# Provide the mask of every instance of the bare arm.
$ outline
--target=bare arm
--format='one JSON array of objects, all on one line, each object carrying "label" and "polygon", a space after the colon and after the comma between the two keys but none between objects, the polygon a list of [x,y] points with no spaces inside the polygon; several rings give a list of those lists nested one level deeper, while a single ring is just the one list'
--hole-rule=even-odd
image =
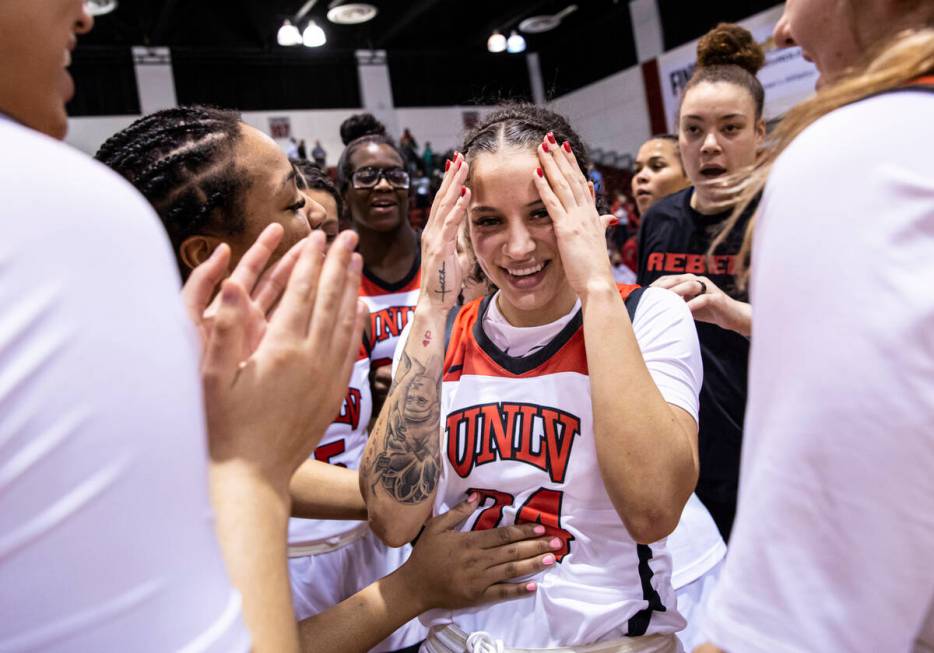
[{"label": "bare arm", "polygon": [[444,317],[430,306],[420,305],[415,314],[411,333],[402,356],[397,374],[368,441],[360,469],[360,490],[365,498],[371,526],[376,534],[391,546],[400,546],[414,539],[423,524],[430,516],[440,470],[440,391],[443,356]]},{"label": "bare arm", "polygon": [[592,187],[585,179],[569,147],[553,145],[537,148],[543,174],[530,173],[552,219],[567,279],[582,301],[584,333],[591,389],[598,465],[608,494],[626,527],[636,542],[650,543],[673,531],[697,480],[696,423],[685,411],[667,403],[651,378],[635,338],[626,309],[612,278],[605,246],[606,219],[596,213]]},{"label": "bare arm", "polygon": [[582,297],[585,342],[591,386],[598,464],[608,493],[633,538],[642,543],[652,542],[668,535],[676,527],[684,506],[696,484],[698,471],[697,444],[697,425],[692,416],[682,409],[666,402],[651,377],[642,357],[624,304],[615,285],[609,284],[604,287],[596,287]]},{"label": "bare arm", "polygon": [[[211,459],[210,482],[219,542],[230,577],[243,596],[243,614],[257,651],[285,652],[298,650],[298,633],[292,614],[286,560],[286,525],[289,513],[288,481],[301,462],[306,460],[316,442],[308,433],[321,435],[338,409],[349,377],[362,327],[364,312],[357,302],[362,260],[353,252],[356,242],[355,234],[339,235],[325,260],[323,235],[312,234],[303,245],[278,308],[269,320],[251,320],[251,299],[246,288],[235,277],[223,283],[217,313],[205,330],[208,336],[202,367],[202,374]],[[250,321],[264,328],[251,330]],[[257,336],[257,347],[250,345]]]},{"label": "bare arm", "polygon": [[463,221],[470,197],[469,190],[463,186],[468,167],[458,156],[446,173],[422,235],[422,285],[408,340],[395,378],[369,438],[360,469],[360,489],[366,501],[371,529],[390,546],[400,546],[412,540],[430,515],[441,468],[440,451],[440,411],[445,319],[455,302],[461,283],[461,272],[456,253],[457,229]]},{"label": "bare arm", "polygon": [[357,471],[315,460],[308,460],[302,464],[292,477],[289,488],[292,501],[291,516],[312,519],[332,519],[363,520],[367,519],[366,505],[360,492],[358,475]]},{"label": "bare arm", "polygon": [[333,651],[365,653],[410,619],[431,608],[456,608],[528,596],[536,591],[536,583],[517,583],[503,582],[516,577],[527,576],[555,564],[553,551],[562,545],[554,538],[544,538],[545,528],[537,523],[503,527],[480,532],[458,532],[457,527],[476,510],[478,496],[474,495],[448,512],[429,520],[411,556],[402,567],[325,612],[302,621],[299,626],[303,651]]}]

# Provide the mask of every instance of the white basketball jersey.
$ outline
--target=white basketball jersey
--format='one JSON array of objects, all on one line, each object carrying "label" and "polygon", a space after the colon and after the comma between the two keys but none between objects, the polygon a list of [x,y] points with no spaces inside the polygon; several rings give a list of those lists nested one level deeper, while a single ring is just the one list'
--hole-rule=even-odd
[{"label": "white basketball jersey", "polygon": [[[348,389],[339,414],[328,428],[312,455],[314,459],[352,469],[357,469],[367,441],[367,429],[372,413],[372,396],[369,382],[370,360],[366,348],[361,345],[357,360],[353,367]],[[361,522],[352,520],[318,520],[291,518],[289,522],[289,544],[295,546],[321,542],[348,532],[360,526]]]},{"label": "white basketball jersey", "polygon": [[370,344],[372,365],[374,368],[390,364],[401,333],[410,320],[418,300],[420,285],[420,256],[416,256],[412,269],[402,280],[391,284],[377,278],[365,268],[361,283],[360,296],[370,310]]},{"label": "white basketball jersey", "polygon": [[[554,566],[535,576],[539,590],[530,598],[459,611],[434,611],[426,617],[432,626],[452,622],[467,632],[485,631],[509,647],[536,648],[578,645],[621,637],[674,632],[684,627],[671,584],[671,562],[663,541],[648,545],[637,544],[627,531],[608,496],[598,466],[593,426],[591,397],[580,312],[543,348],[523,358],[511,357],[496,347],[479,326],[490,298],[471,302],[458,313],[447,349],[442,386],[441,451],[443,467],[434,509],[436,514],[445,511],[476,490],[481,496],[480,505],[462,529],[484,529],[524,522],[540,523],[563,543]],[[624,299],[635,288],[620,287]]]}]

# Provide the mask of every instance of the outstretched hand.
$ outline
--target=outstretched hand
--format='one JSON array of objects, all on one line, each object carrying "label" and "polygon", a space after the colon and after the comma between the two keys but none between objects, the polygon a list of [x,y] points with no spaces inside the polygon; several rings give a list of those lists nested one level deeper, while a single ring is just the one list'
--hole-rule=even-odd
[{"label": "outstretched hand", "polygon": [[215,462],[241,458],[285,494],[292,473],[308,456],[335,415],[344,396],[362,332],[366,308],[357,299],[362,268],[361,255],[353,253],[358,237],[351,231],[340,233],[325,258],[325,235],[316,231],[303,242],[280,302],[253,351],[245,358],[242,353],[250,349],[252,303],[267,304],[262,288],[257,288],[252,299],[240,279],[228,278],[222,285],[218,309],[211,324],[202,367],[210,450]]},{"label": "outstretched hand", "polygon": [[554,552],[562,545],[554,538],[543,537],[546,529],[540,524],[524,524],[479,531],[460,532],[456,530],[477,508],[478,498],[475,494],[447,512],[428,521],[409,559],[400,571],[407,574],[415,596],[424,601],[423,609],[442,608],[454,609],[531,595],[538,589],[535,582],[510,583],[511,579],[526,577],[555,565]]},{"label": "outstretched hand", "polygon": [[[268,261],[283,237],[283,228],[278,224],[271,224],[265,228],[256,241],[240,259],[230,278],[246,290],[250,297],[244,327],[247,333],[241,354],[244,359],[254,351],[265,332],[268,316],[284,290],[301,250],[301,242],[292,247],[277,263],[266,270]],[[220,294],[215,291],[227,274],[231,253],[228,245],[220,244],[207,260],[193,270],[184,285],[181,294],[187,313],[199,332],[203,352],[215,316],[220,306]]]},{"label": "outstretched hand", "polygon": [[567,141],[559,146],[553,134],[549,132],[536,151],[541,167],[532,172],[536,187],[552,221],[564,270],[570,284],[579,297],[584,297],[589,289],[595,285],[615,287],[609,261],[606,244],[606,229],[613,216],[598,214],[591,184],[586,180]]},{"label": "outstretched hand", "polygon": [[458,229],[464,220],[470,200],[470,190],[464,185],[468,174],[468,165],[461,154],[455,153],[453,160],[446,163],[446,170],[443,181],[437,193],[421,236],[422,259],[420,304],[438,308],[445,312],[455,305],[462,283],[462,273],[457,256],[456,245]]},{"label": "outstretched hand", "polygon": [[731,298],[706,276],[699,276],[691,274],[661,276],[650,286],[669,289],[685,299],[695,320],[715,324],[725,329],[734,331],[749,338],[751,332],[752,313],[750,304]]}]

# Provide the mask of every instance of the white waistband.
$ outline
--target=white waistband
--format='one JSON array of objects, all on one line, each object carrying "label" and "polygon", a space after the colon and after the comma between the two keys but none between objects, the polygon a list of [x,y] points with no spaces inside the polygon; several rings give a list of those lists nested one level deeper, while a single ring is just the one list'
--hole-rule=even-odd
[{"label": "white waistband", "polygon": [[505,647],[503,643],[482,630],[469,635],[453,624],[441,627],[433,627],[421,649],[421,653],[535,653],[539,652],[560,653],[684,653],[679,641],[674,634],[659,634],[636,637],[630,637],[609,641],[576,646],[541,649],[515,648]]},{"label": "white waistband", "polygon": [[368,524],[365,521],[355,528],[340,535],[317,541],[297,544],[290,544],[288,548],[288,557],[293,558],[318,555],[334,551],[362,538],[366,535],[369,530]]}]

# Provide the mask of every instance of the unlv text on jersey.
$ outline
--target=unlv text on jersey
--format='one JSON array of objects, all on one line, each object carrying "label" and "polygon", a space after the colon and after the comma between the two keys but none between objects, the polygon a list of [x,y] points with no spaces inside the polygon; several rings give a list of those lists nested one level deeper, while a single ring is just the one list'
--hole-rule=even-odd
[{"label": "unlv text on jersey", "polygon": [[451,413],[446,418],[447,451],[450,463],[459,477],[466,478],[474,467],[498,460],[512,460],[526,463],[547,472],[552,482],[563,483],[573,443],[581,431],[580,419],[572,414],[556,409],[525,403],[502,402],[471,406]]}]

